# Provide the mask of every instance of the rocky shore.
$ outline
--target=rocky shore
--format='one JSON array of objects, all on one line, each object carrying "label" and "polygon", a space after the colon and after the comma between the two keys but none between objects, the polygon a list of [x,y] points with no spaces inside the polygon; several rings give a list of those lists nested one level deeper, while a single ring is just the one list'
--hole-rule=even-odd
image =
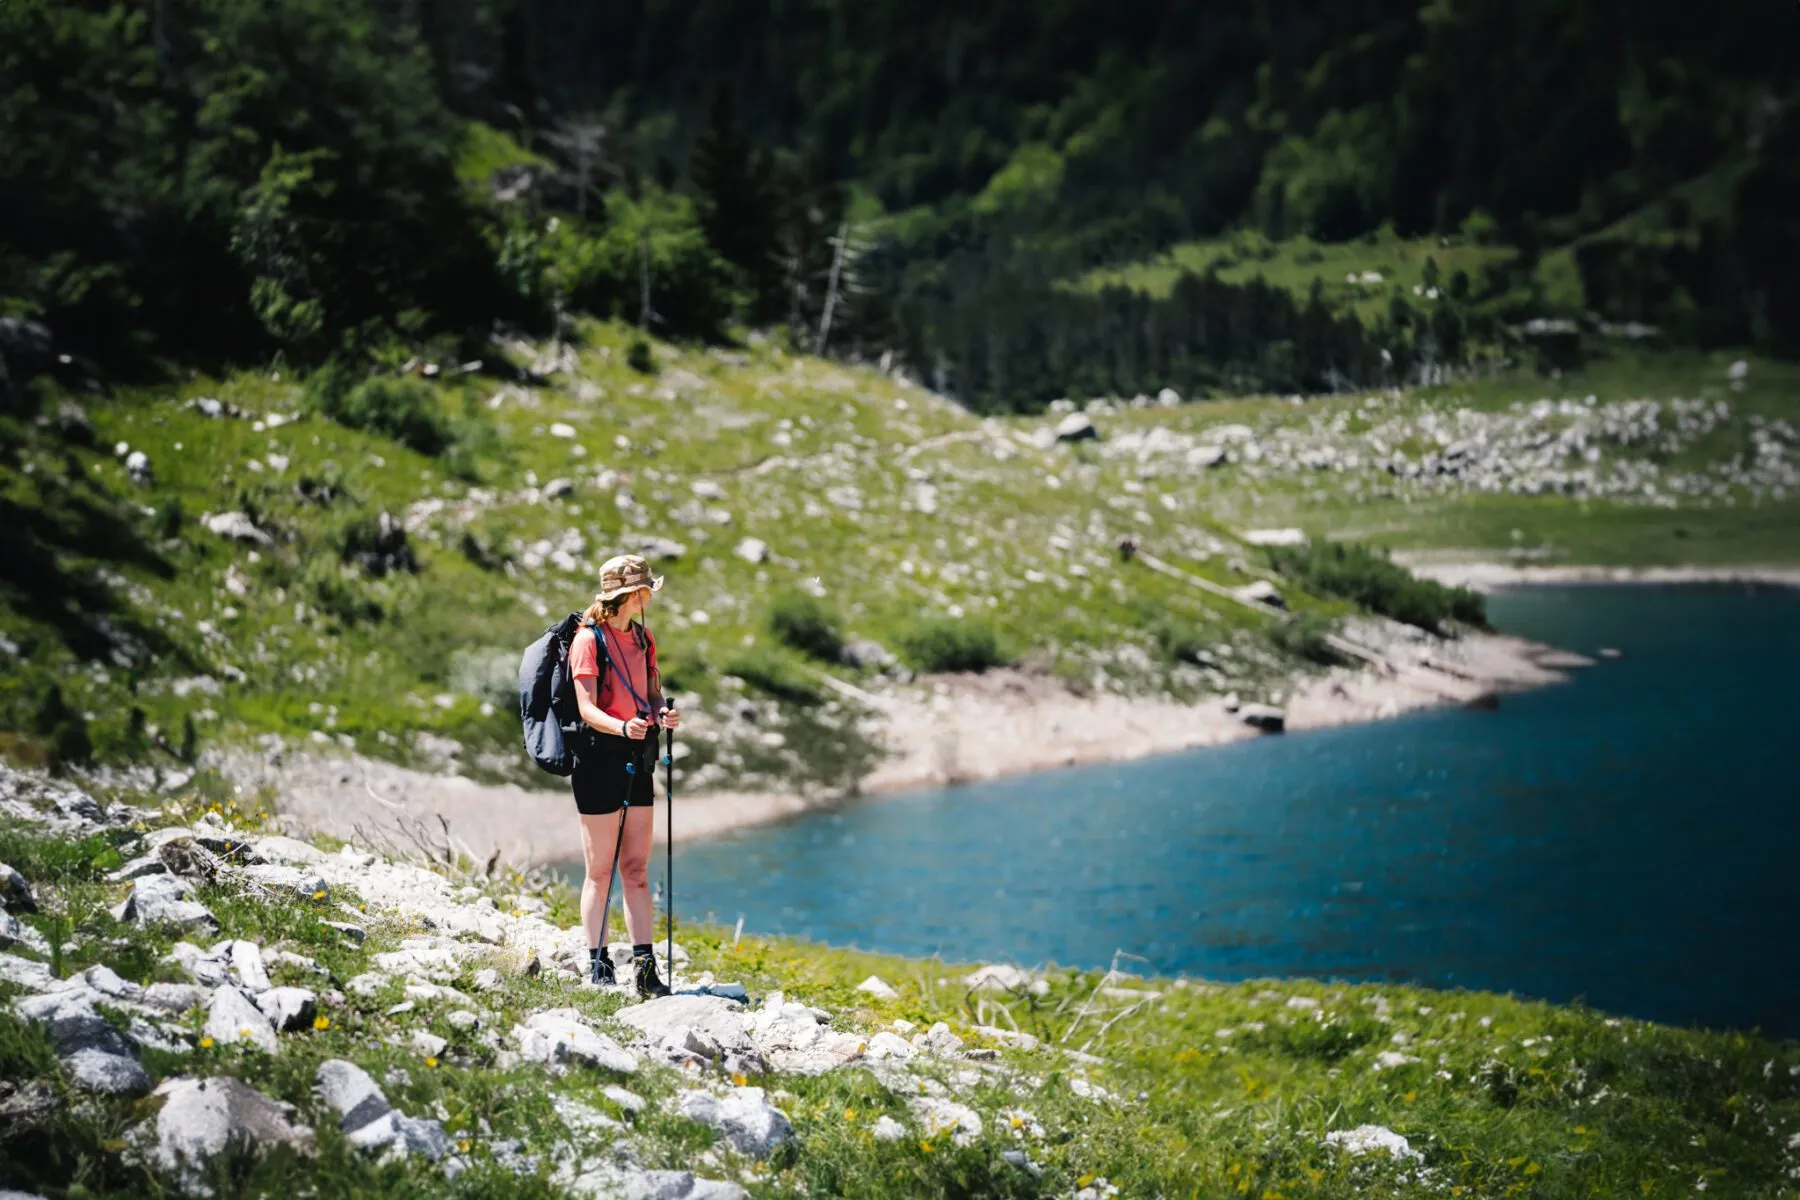
[{"label": "rocky shore", "polygon": [[1782,564],[1713,566],[1615,566],[1502,562],[1454,552],[1439,552],[1401,556],[1413,573],[1449,585],[1489,592],[1509,587],[1564,584],[1633,584],[1656,585],[1710,584],[1745,584],[1800,588],[1800,566]]},{"label": "rocky shore", "polygon": [[[835,1013],[794,994],[746,987],[694,966],[681,943],[657,943],[662,969],[680,988],[674,996],[629,1004],[628,990],[584,983],[585,937],[551,919],[545,898],[346,847],[331,852],[304,841],[236,826],[212,809],[185,825],[156,810],[104,803],[70,785],[0,767],[0,826],[14,843],[107,841],[138,852],[103,878],[122,898],[111,910],[113,957],[149,962],[161,981],[141,985],[102,962],[62,975],[49,942],[11,913],[66,907],[73,884],[33,878],[0,863],[7,913],[0,943],[0,977],[11,1015],[41,1032],[77,1097],[148,1097],[117,1143],[122,1158],[187,1194],[214,1194],[219,1163],[242,1153],[315,1157],[328,1134],[370,1160],[420,1162],[447,1181],[476,1165],[549,1179],[563,1195],[698,1200],[746,1196],[743,1185],[707,1174],[754,1174],[796,1134],[765,1083],[855,1069],[898,1098],[907,1120],[884,1114],[868,1127],[873,1140],[934,1139],[971,1146],[988,1127],[971,1101],[1020,1086],[1029,1074],[993,1046],[1033,1055],[1088,1104],[1111,1105],[1116,1098],[1088,1075],[1100,1058],[980,1023],[974,1045],[948,1027]],[[500,1074],[534,1067],[551,1111],[535,1140],[500,1136],[485,1119],[472,1129],[444,1105],[395,1102],[439,1066]],[[635,1136],[662,1111],[708,1130],[714,1145],[692,1154],[698,1171],[646,1168]],[[0,1078],[0,1107],[17,1134],[49,1120],[58,1098],[47,1081]],[[1042,992],[1029,972],[991,965],[960,981],[970,994]],[[305,1057],[306,1103],[270,1095],[270,1064]],[[898,997],[893,986],[871,975],[853,993],[873,1003]],[[555,1082],[571,1075],[594,1086],[600,1104],[559,1093]],[[1029,1110],[1001,1112],[1012,1130],[1044,1131]],[[1038,1170],[1023,1147],[1005,1152],[1020,1171]],[[303,917],[279,923],[270,909],[299,908]],[[1115,986],[1110,990],[1143,1001],[1156,994]],[[614,961],[629,963],[630,946],[615,944]],[[263,932],[228,935],[249,920]]]}]

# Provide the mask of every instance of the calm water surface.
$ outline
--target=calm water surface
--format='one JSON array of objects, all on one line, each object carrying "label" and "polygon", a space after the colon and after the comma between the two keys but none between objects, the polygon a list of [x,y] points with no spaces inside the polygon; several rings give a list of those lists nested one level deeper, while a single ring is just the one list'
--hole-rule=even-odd
[{"label": "calm water surface", "polygon": [[1498,989],[1663,1020],[1800,1034],[1800,729],[1800,593],[1772,588],[1538,588],[1493,598],[1491,613],[1500,627],[1587,653],[1614,646],[1624,653],[1561,686],[1505,699],[1498,711],[1449,710],[1348,728],[1289,735],[1141,761],[874,799],[771,827],[678,847],[678,910],[746,927],[906,954],[1100,966],[1120,948],[1147,958],[1149,971],[1226,979],[1295,975]]}]

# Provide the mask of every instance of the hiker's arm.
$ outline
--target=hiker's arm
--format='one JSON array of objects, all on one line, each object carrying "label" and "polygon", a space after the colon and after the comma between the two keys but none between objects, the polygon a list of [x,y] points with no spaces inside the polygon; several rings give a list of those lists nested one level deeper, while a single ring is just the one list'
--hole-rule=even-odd
[{"label": "hiker's arm", "polygon": [[580,676],[575,679],[577,700],[580,716],[584,723],[600,732],[616,736],[625,736],[625,723],[602,709],[598,702],[598,676]]}]

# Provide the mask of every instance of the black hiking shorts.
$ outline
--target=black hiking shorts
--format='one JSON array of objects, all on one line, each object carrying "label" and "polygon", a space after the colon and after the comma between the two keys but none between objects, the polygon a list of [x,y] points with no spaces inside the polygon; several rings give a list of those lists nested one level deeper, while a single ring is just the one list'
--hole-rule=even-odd
[{"label": "black hiking shorts", "polygon": [[[651,805],[654,798],[654,773],[658,743],[653,729],[642,741],[590,731],[586,746],[578,752],[572,776],[572,786],[578,812],[583,815],[605,815],[618,812],[627,802],[634,807]],[[636,775],[627,772],[627,764],[635,765]]]}]

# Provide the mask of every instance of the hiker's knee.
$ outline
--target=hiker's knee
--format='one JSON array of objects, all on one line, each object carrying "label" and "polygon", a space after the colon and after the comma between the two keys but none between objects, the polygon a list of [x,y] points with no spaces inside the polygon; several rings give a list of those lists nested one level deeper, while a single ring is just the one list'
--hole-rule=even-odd
[{"label": "hiker's knee", "polygon": [[608,880],[612,873],[612,863],[609,857],[602,853],[597,853],[588,856],[585,864],[587,882],[603,887]]},{"label": "hiker's knee", "polygon": [[641,855],[626,854],[622,856],[619,866],[620,876],[626,885],[639,888],[647,886],[648,880],[648,853]]}]

